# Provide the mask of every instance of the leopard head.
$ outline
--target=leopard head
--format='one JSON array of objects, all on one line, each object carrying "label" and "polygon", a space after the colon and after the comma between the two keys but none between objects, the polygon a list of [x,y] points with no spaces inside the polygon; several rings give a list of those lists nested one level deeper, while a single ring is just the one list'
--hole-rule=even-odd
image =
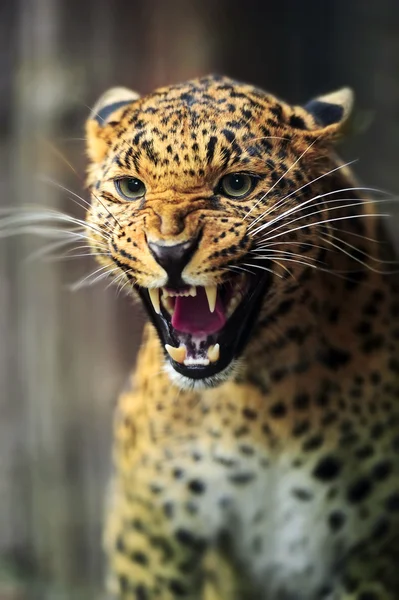
[{"label": "leopard head", "polygon": [[[87,123],[87,144],[89,160],[88,183],[91,194],[91,206],[87,214],[88,230],[99,261],[132,291],[138,293],[158,333],[171,372],[182,385],[215,385],[229,377],[243,352],[253,327],[271,295],[282,294],[292,281],[301,277],[318,257],[320,246],[313,241],[326,225],[320,215],[321,203],[314,201],[331,191],[335,161],[331,143],[344,132],[352,104],[352,94],[348,88],[313,100],[303,107],[291,106],[256,88],[221,77],[207,77],[179,85],[162,88],[144,97],[124,88],[111,89],[96,104]],[[306,260],[288,262],[288,250],[297,255],[306,250]]]}]

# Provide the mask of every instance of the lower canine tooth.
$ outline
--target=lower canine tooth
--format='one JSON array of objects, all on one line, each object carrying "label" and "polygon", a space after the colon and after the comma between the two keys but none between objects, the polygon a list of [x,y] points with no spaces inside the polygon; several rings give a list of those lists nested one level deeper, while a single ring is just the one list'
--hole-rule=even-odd
[{"label": "lower canine tooth", "polygon": [[208,349],[207,355],[209,360],[211,363],[215,362],[219,359],[220,355],[220,346],[218,343],[214,345],[211,345]]},{"label": "lower canine tooth", "polygon": [[159,288],[148,288],[148,293],[154,309],[157,314],[160,314],[160,292]]},{"label": "lower canine tooth", "polygon": [[168,344],[165,344],[165,348],[171,358],[176,362],[183,364],[186,357],[186,347],[183,345],[177,348],[172,346]]},{"label": "lower canine tooth", "polygon": [[211,286],[205,286],[205,290],[208,302],[210,312],[213,313],[215,309],[217,296],[217,287],[218,286],[215,285]]}]

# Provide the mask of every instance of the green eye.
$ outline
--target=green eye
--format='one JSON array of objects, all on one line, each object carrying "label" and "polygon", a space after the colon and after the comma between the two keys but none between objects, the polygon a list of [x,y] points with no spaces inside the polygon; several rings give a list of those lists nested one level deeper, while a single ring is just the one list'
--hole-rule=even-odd
[{"label": "green eye", "polygon": [[233,173],[223,177],[220,181],[219,186],[219,193],[233,199],[239,199],[245,197],[248,193],[252,191],[255,182],[254,178],[246,174],[240,173]]},{"label": "green eye", "polygon": [[146,189],[144,183],[140,180],[136,178],[132,177],[124,177],[126,178],[121,178],[115,181],[115,185],[118,192],[124,199],[131,200],[136,200],[141,198],[145,195]]}]

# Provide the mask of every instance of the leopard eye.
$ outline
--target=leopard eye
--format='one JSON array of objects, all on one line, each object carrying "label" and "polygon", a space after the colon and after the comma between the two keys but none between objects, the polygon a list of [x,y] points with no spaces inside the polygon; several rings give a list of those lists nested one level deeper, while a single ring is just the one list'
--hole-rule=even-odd
[{"label": "leopard eye", "polygon": [[140,180],[134,177],[125,177],[119,179],[115,181],[115,186],[118,192],[124,199],[129,200],[136,200],[141,198],[145,195],[146,189],[144,183]]},{"label": "leopard eye", "polygon": [[224,176],[220,181],[219,186],[219,193],[230,198],[237,199],[243,198],[251,192],[255,184],[255,179],[249,175],[242,173],[233,173]]}]

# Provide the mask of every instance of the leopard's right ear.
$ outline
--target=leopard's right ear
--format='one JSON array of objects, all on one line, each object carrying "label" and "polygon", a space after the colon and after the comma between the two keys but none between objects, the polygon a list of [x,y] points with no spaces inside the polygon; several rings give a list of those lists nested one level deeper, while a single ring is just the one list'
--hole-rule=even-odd
[{"label": "leopard's right ear", "polygon": [[99,162],[103,160],[108,149],[108,140],[112,133],[113,127],[119,120],[123,113],[124,108],[128,105],[136,101],[140,97],[137,93],[129,89],[121,87],[116,87],[110,89],[101,96],[92,109],[86,124],[86,129],[87,151],[90,159],[94,162]]}]

